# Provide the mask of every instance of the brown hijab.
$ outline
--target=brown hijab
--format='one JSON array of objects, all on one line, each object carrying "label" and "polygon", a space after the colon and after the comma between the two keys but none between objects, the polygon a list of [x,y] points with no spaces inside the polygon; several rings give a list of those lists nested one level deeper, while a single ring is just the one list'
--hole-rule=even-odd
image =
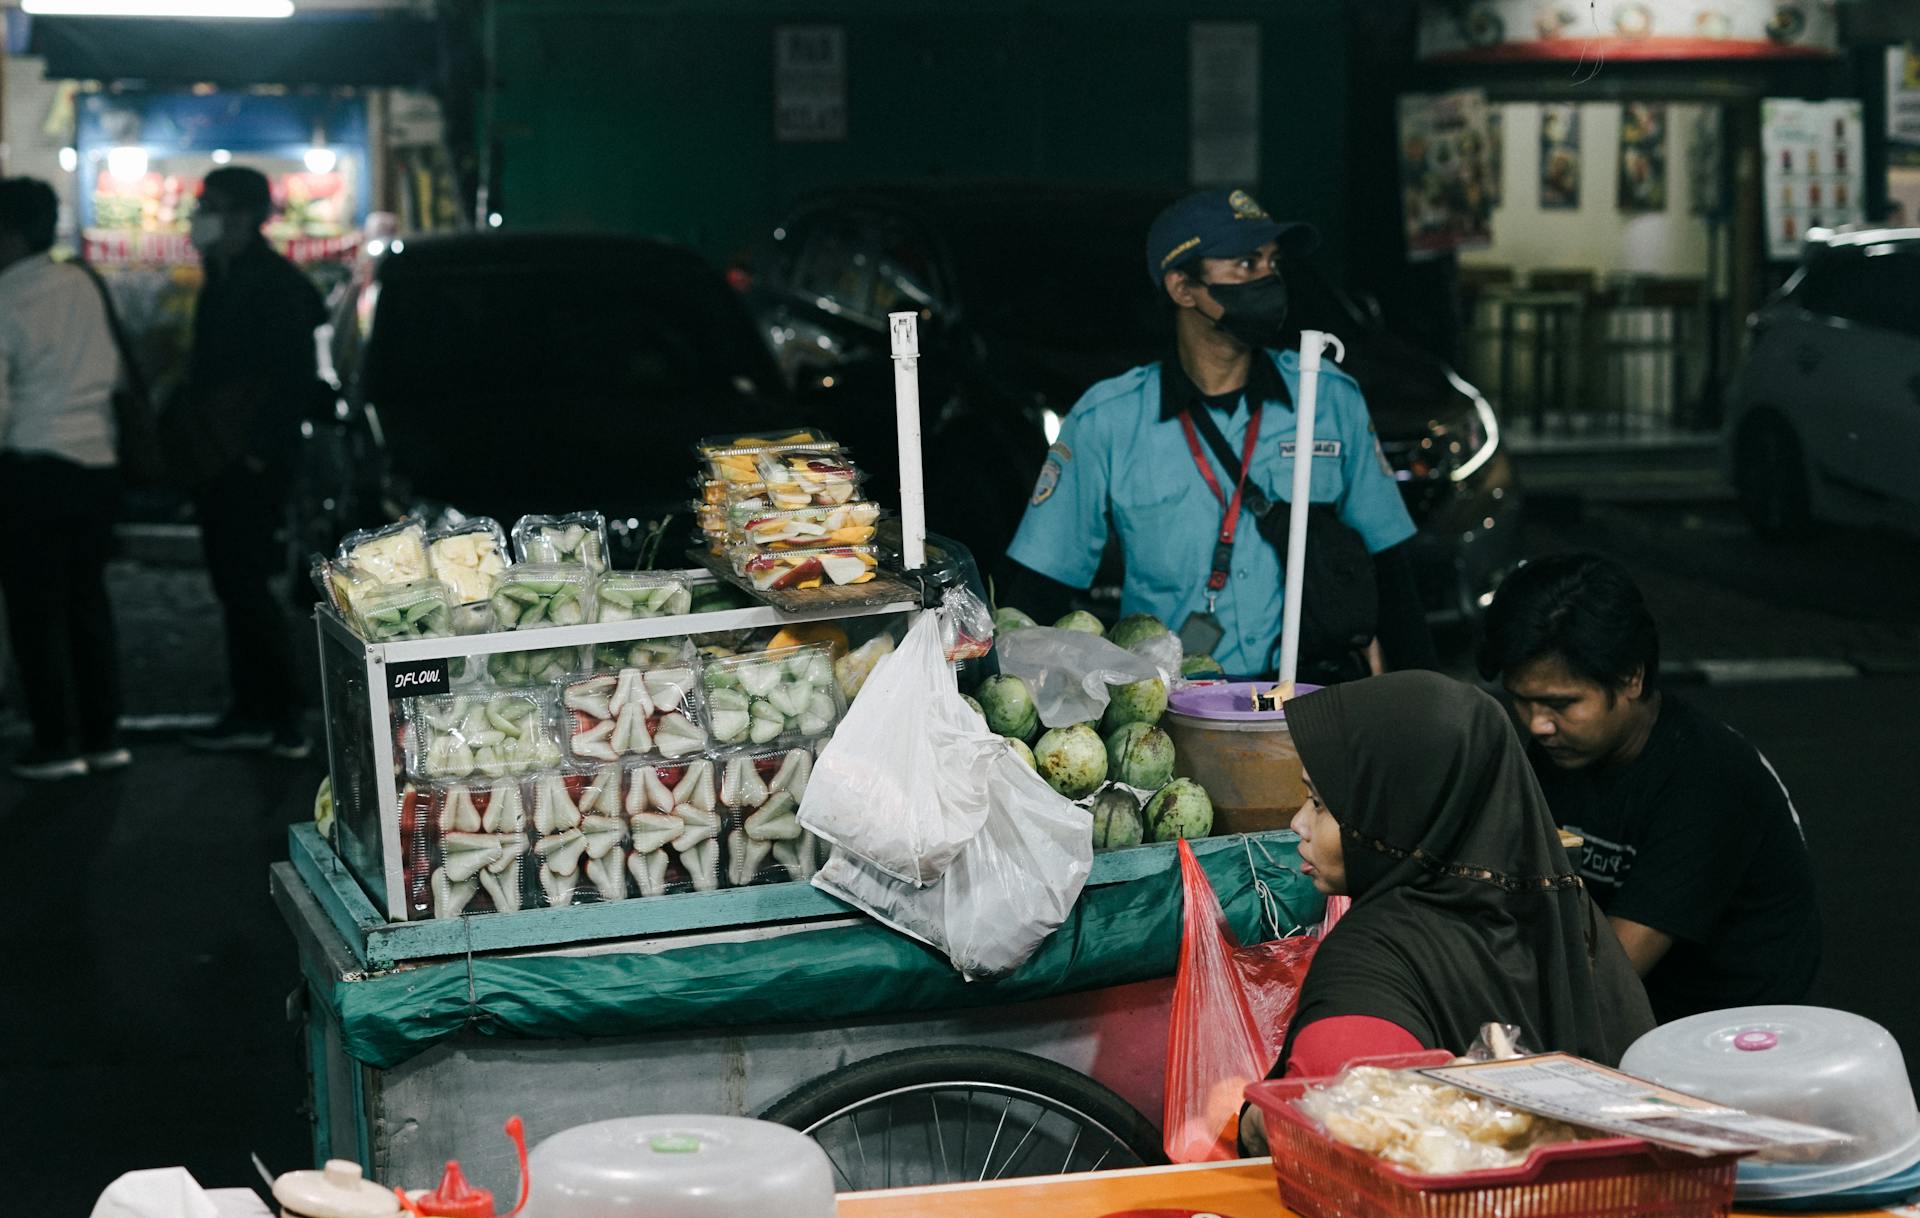
[{"label": "brown hijab", "polygon": [[[1612,1065],[1654,1022],[1641,982],[1559,843],[1556,827],[1506,712],[1485,692],[1436,674],[1409,671],[1330,688],[1288,702],[1286,711],[1293,739],[1321,797],[1340,826],[1352,908],[1322,944],[1305,980],[1294,1032],[1318,1019],[1358,1014],[1391,1020],[1429,1046],[1463,1054],[1489,1020],[1519,1026],[1530,1049],[1569,1052]],[[1291,1036],[1275,1071],[1284,1071]]]}]

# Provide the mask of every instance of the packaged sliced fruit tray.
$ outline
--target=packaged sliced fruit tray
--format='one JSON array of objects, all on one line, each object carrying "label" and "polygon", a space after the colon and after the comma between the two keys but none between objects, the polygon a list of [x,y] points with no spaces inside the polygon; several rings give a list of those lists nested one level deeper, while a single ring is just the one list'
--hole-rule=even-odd
[{"label": "packaged sliced fruit tray", "polygon": [[712,891],[722,886],[722,820],[713,760],[702,756],[679,765],[651,764],[627,767],[624,808],[631,836],[627,869],[641,897],[659,896],[674,891]]},{"label": "packaged sliced fruit tray", "polygon": [[710,740],[699,702],[694,665],[690,661],[681,667],[629,668],[613,673],[592,673],[575,676],[560,684],[560,702],[568,754],[576,763],[595,764],[642,758],[681,759],[701,752]]},{"label": "packaged sliced fruit tray", "polygon": [[800,825],[797,816],[816,756],[815,742],[804,742],[789,748],[721,754],[714,759],[720,773],[719,802],[724,818],[726,881],[729,887],[745,887],[755,883],[810,880],[822,861],[821,843]]},{"label": "packaged sliced fruit tray", "polygon": [[338,552],[338,560],[364,578],[383,585],[400,585],[430,578],[431,570],[427,554],[425,528],[416,520],[408,519],[380,529],[355,531],[342,540]]},{"label": "packaged sliced fruit tray", "polygon": [[450,586],[458,604],[473,604],[487,601],[498,578],[503,575],[511,561],[507,538],[499,523],[489,518],[480,517],[429,533],[426,538],[428,559],[435,577]]},{"label": "packaged sliced fruit tray", "polygon": [[623,813],[624,772],[619,765],[609,764],[586,768],[545,770],[528,780],[531,796],[531,818],[535,834],[532,853],[541,901],[546,907],[561,908],[581,903],[620,901],[631,895],[628,879],[628,825]]},{"label": "packaged sliced fruit tray", "polygon": [[594,587],[595,620],[601,622],[618,622],[665,616],[683,615],[691,611],[693,599],[691,591],[684,579],[676,575],[658,572],[624,572],[608,571],[597,576]]},{"label": "packaged sliced fruit tray", "polygon": [[729,561],[736,574],[749,580],[757,590],[803,590],[827,585],[851,585],[864,583],[875,578],[882,552],[873,545],[770,551],[747,545],[738,545],[729,550]]},{"label": "packaged sliced fruit tray", "polygon": [[444,583],[430,578],[400,585],[382,586],[366,593],[359,600],[358,626],[361,635],[368,643],[379,643],[449,637],[454,633],[452,593]]},{"label": "packaged sliced fruit tray", "polygon": [[838,504],[853,500],[862,477],[850,458],[844,452],[824,453],[784,453],[762,452],[756,456],[757,482],[765,488],[763,493],[777,507],[806,506],[794,500],[804,494],[808,504]]},{"label": "packaged sliced fruit tray", "polygon": [[520,562],[545,564],[560,563],[577,565],[596,575],[608,568],[608,527],[600,512],[586,511],[557,516],[525,515],[513,525],[514,550]]},{"label": "packaged sliced fruit tray", "polygon": [[644,672],[655,668],[687,666],[691,664],[697,653],[692,640],[685,635],[638,640],[603,643],[593,646],[592,668],[602,671],[617,671],[623,669],[636,669]]},{"label": "packaged sliced fruit tray", "polygon": [[484,670],[489,680],[501,687],[537,686],[544,690],[583,668],[583,647],[563,647],[559,648],[539,648],[523,651],[494,653],[485,657]]},{"label": "packaged sliced fruit tray", "polygon": [[476,778],[497,779],[560,764],[563,755],[552,722],[547,694],[531,691],[508,691],[488,694],[465,694],[411,699],[406,756],[408,773],[425,781],[454,781]]},{"label": "packaged sliced fruit tray", "polygon": [[764,511],[812,506],[834,506],[860,499],[868,476],[857,468],[845,475],[808,481],[790,480],[771,485],[762,481],[731,483],[708,480],[698,484],[697,510],[703,523],[714,522],[717,528],[724,528],[736,518]]},{"label": "packaged sliced fruit tray", "polygon": [[511,568],[495,585],[490,600],[498,630],[521,630],[552,626],[578,625],[592,620],[591,573],[584,567],[571,563],[522,563]]},{"label": "packaged sliced fruit tray", "polygon": [[791,509],[764,509],[756,512],[732,513],[730,523],[730,540],[773,551],[865,545],[873,540],[881,513],[878,505],[870,501],[857,500],[845,504],[829,507],[813,506]]},{"label": "packaged sliced fruit tray", "polygon": [[758,481],[757,460],[761,454],[839,454],[842,448],[825,433],[816,429],[797,429],[783,435],[768,433],[712,437],[702,440],[696,447],[697,453],[706,464],[710,477],[724,482],[737,483]]},{"label": "packaged sliced fruit tray", "polygon": [[[436,783],[425,788],[425,804],[411,819],[403,813],[402,840],[411,891],[417,887],[425,899],[411,911],[414,917],[444,919],[482,912],[516,912],[526,904],[527,860],[531,844],[523,778],[507,777],[491,781]],[[412,882],[416,875],[424,877],[417,886]]]},{"label": "packaged sliced fruit tray", "polygon": [[822,736],[831,732],[845,710],[833,669],[831,644],[818,643],[726,659],[707,659],[702,668],[702,682],[709,732],[719,746],[749,744],[765,746],[776,741]]},{"label": "packaged sliced fruit tray", "polygon": [[315,587],[344,620],[358,628],[361,606],[371,595],[384,587],[379,582],[361,574],[344,562],[315,555],[310,566],[310,576]]}]

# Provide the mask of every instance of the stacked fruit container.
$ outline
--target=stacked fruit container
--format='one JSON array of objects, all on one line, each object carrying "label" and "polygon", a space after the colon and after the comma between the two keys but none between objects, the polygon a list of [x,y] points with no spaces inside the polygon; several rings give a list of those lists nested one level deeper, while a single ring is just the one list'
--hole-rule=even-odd
[{"label": "stacked fruit container", "polygon": [[873,543],[881,513],[877,505],[863,496],[864,477],[842,446],[814,428],[777,436],[730,435],[704,439],[697,448],[702,467],[694,509],[710,549],[757,589],[779,591],[861,584],[873,579],[881,554]]}]

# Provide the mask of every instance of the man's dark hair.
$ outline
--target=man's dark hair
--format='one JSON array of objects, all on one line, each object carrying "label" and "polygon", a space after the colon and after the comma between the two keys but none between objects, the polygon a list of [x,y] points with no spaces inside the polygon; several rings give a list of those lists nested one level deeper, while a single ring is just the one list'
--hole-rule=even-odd
[{"label": "man's dark hair", "polygon": [[1614,691],[1627,684],[1639,670],[1644,672],[1644,690],[1652,690],[1658,682],[1659,633],[1637,585],[1619,564],[1593,554],[1547,556],[1528,563],[1504,580],[1486,616],[1478,657],[1479,670],[1489,681],[1546,657],[1559,657],[1574,674]]},{"label": "man's dark hair", "polygon": [[20,234],[33,252],[40,253],[50,249],[54,242],[58,213],[58,199],[52,187],[42,180],[24,177],[0,180],[0,229]]},{"label": "man's dark hair", "polygon": [[257,170],[242,166],[229,166],[213,170],[203,178],[203,191],[217,191],[228,204],[255,217],[257,223],[262,223],[272,214],[273,205],[270,185],[267,178]]}]

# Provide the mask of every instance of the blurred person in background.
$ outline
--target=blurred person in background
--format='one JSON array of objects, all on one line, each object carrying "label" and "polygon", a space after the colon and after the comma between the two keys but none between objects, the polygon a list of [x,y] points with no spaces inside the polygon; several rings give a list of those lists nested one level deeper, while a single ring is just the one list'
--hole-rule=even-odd
[{"label": "blurred person in background", "polygon": [[309,754],[291,638],[270,578],[285,567],[277,535],[285,513],[285,490],[302,419],[319,386],[314,331],[326,318],[321,296],[297,268],[269,246],[261,231],[273,208],[268,180],[256,170],[231,165],[208,173],[191,225],[191,240],[203,258],[206,279],[196,305],[194,336],[186,383],[161,422],[170,466],[192,489],[209,576],[224,613],[232,706],[213,727],[188,735],[188,743],[201,749],[263,751],[295,760]]},{"label": "blurred person in background", "polygon": [[42,180],[16,178],[0,181],[0,584],[33,735],[32,743],[10,766],[15,776],[40,781],[122,768],[132,759],[116,737],[120,690],[114,625],[104,576],[120,492],[113,399],[121,364],[102,292],[83,269],[51,259],[58,212],[56,193]]}]

